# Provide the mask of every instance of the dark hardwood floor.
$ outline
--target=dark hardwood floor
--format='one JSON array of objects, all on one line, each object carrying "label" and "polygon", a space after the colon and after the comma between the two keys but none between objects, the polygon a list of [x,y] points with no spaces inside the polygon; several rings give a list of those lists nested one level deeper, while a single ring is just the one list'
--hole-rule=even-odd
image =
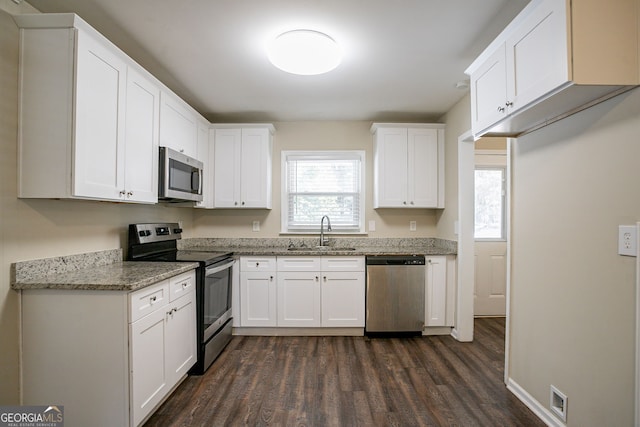
[{"label": "dark hardwood floor", "polygon": [[235,337],[204,376],[189,376],[148,421],[145,426],[329,426],[545,426],[537,417],[507,390],[503,382],[504,350],[504,319],[487,318],[475,320],[475,339],[473,343],[461,343],[448,336],[402,338],[324,337]]}]

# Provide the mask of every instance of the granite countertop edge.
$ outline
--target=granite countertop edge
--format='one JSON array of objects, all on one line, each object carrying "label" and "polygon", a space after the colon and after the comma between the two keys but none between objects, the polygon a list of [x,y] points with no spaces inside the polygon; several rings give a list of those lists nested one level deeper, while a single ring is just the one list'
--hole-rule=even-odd
[{"label": "granite countertop edge", "polygon": [[52,274],[15,281],[11,285],[12,289],[19,290],[53,289],[60,290],[108,291],[135,291],[188,271],[198,267],[198,263],[174,262],[130,262],[124,261],[105,265]]},{"label": "granite countertop edge", "polygon": [[307,251],[302,248],[295,248],[295,250],[289,250],[286,248],[243,247],[200,246],[202,247],[189,247],[190,250],[213,252],[230,252],[237,256],[368,256],[391,255],[423,255],[427,256],[448,255],[457,255],[456,251],[450,249],[434,247],[400,248],[360,248],[350,249],[332,248],[324,250],[310,248]]}]

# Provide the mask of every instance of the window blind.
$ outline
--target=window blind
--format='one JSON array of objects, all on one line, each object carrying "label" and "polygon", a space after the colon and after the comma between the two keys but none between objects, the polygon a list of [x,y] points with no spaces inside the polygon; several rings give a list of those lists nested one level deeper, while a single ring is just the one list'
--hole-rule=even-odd
[{"label": "window blind", "polygon": [[331,221],[332,229],[336,231],[360,231],[361,218],[362,162],[360,153],[346,152],[334,152],[319,154],[289,154],[286,158],[286,166],[287,230],[292,231],[319,231],[320,221],[323,215],[328,215]]}]

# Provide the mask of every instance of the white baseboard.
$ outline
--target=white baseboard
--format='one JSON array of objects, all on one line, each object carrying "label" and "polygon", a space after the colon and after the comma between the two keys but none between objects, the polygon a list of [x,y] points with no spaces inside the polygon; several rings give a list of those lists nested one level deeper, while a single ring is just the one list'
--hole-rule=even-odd
[{"label": "white baseboard", "polygon": [[510,377],[507,382],[507,388],[537,416],[546,424],[550,427],[565,427],[566,425],[555,417],[550,411],[541,404],[523,388],[512,379]]}]

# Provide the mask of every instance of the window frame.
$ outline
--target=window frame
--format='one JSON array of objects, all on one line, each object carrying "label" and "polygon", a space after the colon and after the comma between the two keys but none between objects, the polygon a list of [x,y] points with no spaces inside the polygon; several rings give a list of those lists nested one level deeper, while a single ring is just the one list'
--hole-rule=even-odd
[{"label": "window frame", "polygon": [[346,235],[361,234],[365,234],[364,225],[365,220],[366,170],[366,152],[363,150],[282,150],[281,155],[281,234],[315,234],[320,232],[320,221],[310,229],[289,229],[289,195],[287,186],[289,178],[287,169],[288,159],[291,156],[302,158],[333,159],[337,160],[357,157],[360,162],[359,216],[358,221],[358,229],[353,231],[345,230],[333,230],[332,234],[342,234]]}]

